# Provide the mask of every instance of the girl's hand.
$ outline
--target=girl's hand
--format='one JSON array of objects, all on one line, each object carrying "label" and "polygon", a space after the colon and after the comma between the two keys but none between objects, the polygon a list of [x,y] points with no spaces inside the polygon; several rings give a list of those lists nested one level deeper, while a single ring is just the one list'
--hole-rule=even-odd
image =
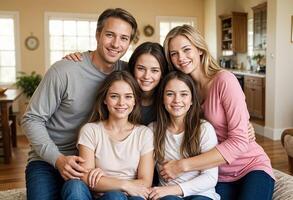
[{"label": "girl's hand", "polygon": [[82,54],[79,52],[74,52],[76,53],[71,53],[67,55],[66,55],[61,59],[71,60],[75,62],[79,62],[82,61]]},{"label": "girl's hand", "polygon": [[126,186],[125,185],[124,191],[128,194],[126,195],[133,196],[139,196],[145,199],[148,199],[149,195],[151,191],[150,189],[142,185],[136,184],[138,183],[133,183],[129,181],[128,182]]},{"label": "girl's hand", "polygon": [[256,137],[255,136],[255,132],[254,128],[250,122],[249,121],[248,128],[248,133],[249,141],[255,141]]},{"label": "girl's hand", "polygon": [[89,187],[93,189],[99,181],[100,179],[104,174],[103,170],[99,168],[95,168],[91,170],[90,171],[88,175],[88,181]]},{"label": "girl's hand", "polygon": [[167,186],[155,187],[151,188],[151,192],[149,196],[149,199],[154,200],[156,200],[168,195],[183,195],[183,193],[181,189],[178,185],[173,185],[175,186]]},{"label": "girl's hand", "polygon": [[170,160],[165,162],[160,166],[159,167],[159,172],[162,177],[165,181],[168,181],[177,178],[184,171],[181,168],[180,160]]}]

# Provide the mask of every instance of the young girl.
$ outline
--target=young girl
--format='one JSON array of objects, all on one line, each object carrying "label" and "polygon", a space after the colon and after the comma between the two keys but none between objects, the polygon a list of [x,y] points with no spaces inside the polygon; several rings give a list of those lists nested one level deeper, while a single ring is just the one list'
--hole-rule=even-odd
[{"label": "young girl", "polygon": [[[158,92],[158,107],[157,122],[149,126],[154,128],[154,137],[155,157],[157,161],[156,167],[159,172],[163,164],[169,160],[179,160],[198,155],[215,147],[217,140],[215,132],[212,126],[206,121],[201,119],[201,109],[195,84],[191,77],[180,72],[173,71],[164,78]],[[149,198],[154,200],[158,199],[165,200],[177,199],[200,200],[220,199],[219,195],[215,192],[215,186],[217,182],[218,172],[218,168],[214,167],[206,170],[195,170],[181,174],[176,178],[169,181],[165,180],[161,174],[159,180],[161,186],[152,188]]]},{"label": "young girl", "polygon": [[147,199],[149,192],[149,188],[152,183],[154,162],[153,161],[153,133],[149,128],[138,124],[140,115],[139,87],[131,75],[125,71],[115,71],[110,74],[99,89],[96,106],[95,117],[95,122],[84,125],[81,130],[78,142],[79,154],[86,161],[81,165],[89,171],[82,179],[89,187],[99,195],[99,199]]},{"label": "young girl", "polygon": [[212,124],[215,129],[219,143],[216,147],[205,153],[195,156],[177,161],[174,160],[164,164],[161,174],[166,179],[172,179],[184,172],[207,169],[211,167],[219,166],[219,182],[216,188],[222,199],[248,199],[252,200],[271,199],[274,188],[274,177],[269,159],[261,147],[253,140],[249,140],[248,128],[249,116],[243,92],[235,76],[231,73],[220,68],[209,52],[206,44],[199,32],[192,27],[187,25],[183,25],[174,28],[168,33],[164,42],[164,46],[165,54],[169,64],[184,73],[190,75],[199,85],[203,99],[201,103],[205,118]]},{"label": "young girl", "polygon": [[[128,65],[128,69],[133,76],[137,82],[140,88],[142,93],[141,102],[141,124],[147,125],[151,122],[155,121],[156,114],[155,109],[155,100],[157,88],[162,78],[167,74],[169,70],[167,66],[167,62],[165,57],[163,48],[160,44],[151,42],[145,42],[138,46],[134,51],[129,61]],[[78,61],[82,60],[82,55],[77,52],[76,53],[70,54],[64,57],[64,58],[69,60]]]}]

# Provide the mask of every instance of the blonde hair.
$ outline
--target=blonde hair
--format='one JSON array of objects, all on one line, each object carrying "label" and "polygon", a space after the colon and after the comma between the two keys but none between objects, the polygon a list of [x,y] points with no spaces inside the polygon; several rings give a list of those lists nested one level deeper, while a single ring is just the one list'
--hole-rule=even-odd
[{"label": "blonde hair", "polygon": [[209,51],[206,43],[203,37],[198,30],[189,25],[181,25],[183,26],[178,26],[172,29],[167,35],[164,41],[163,45],[166,58],[170,67],[174,69],[175,66],[173,65],[170,57],[169,48],[169,44],[172,39],[180,35],[186,37],[191,43],[193,45],[199,50],[203,53],[200,57],[201,61],[201,63],[203,66],[203,71],[205,75],[209,78],[212,78],[217,72],[221,70],[220,66],[218,65],[216,60],[212,57]]}]

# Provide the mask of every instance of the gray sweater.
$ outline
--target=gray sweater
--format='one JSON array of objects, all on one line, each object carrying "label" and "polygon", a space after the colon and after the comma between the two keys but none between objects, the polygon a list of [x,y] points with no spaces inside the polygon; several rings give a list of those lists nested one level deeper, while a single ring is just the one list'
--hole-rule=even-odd
[{"label": "gray sweater", "polygon": [[[22,120],[22,127],[32,147],[29,153],[29,161],[38,160],[43,160],[54,166],[57,159],[61,154],[68,155],[76,155],[77,151],[76,144],[79,130],[82,125],[87,122],[92,112],[95,102],[98,88],[107,75],[97,69],[92,63],[88,51],[83,54],[83,62],[76,62],[64,60],[59,61],[52,65],[46,74],[32,97]],[[118,61],[114,67],[117,70],[126,69],[126,63],[122,61]]]}]

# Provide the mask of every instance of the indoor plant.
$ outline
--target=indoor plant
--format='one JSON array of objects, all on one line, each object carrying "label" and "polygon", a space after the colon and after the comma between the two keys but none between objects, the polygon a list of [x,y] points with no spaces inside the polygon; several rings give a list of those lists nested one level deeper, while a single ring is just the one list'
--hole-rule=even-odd
[{"label": "indoor plant", "polygon": [[27,74],[24,72],[19,72],[19,76],[17,76],[16,80],[16,84],[17,88],[21,88],[22,89],[24,94],[29,98],[31,97],[39,84],[42,78],[42,76],[38,74],[34,71],[30,73],[32,74]]}]

